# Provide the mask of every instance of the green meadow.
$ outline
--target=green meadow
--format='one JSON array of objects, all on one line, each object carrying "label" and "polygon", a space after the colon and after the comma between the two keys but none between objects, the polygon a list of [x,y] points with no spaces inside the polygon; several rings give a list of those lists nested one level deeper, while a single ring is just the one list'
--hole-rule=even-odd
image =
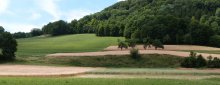
[{"label": "green meadow", "polygon": [[121,37],[98,37],[94,34],[77,34],[75,35],[68,35],[53,37],[36,37],[32,38],[18,39],[18,49],[17,53],[16,53],[18,57],[22,57],[39,56],[43,56],[47,54],[55,53],[59,53],[76,52],[91,52],[103,50],[105,48],[111,45],[117,45],[117,40],[120,39],[125,39]]},{"label": "green meadow", "polygon": [[3,77],[5,78],[0,78],[0,85],[220,85],[220,79],[215,78],[211,79],[201,80],[184,80],[166,79],[130,79],[108,79],[92,78],[94,79],[88,78],[25,78],[19,77],[21,78],[15,77],[9,77],[7,78]]}]

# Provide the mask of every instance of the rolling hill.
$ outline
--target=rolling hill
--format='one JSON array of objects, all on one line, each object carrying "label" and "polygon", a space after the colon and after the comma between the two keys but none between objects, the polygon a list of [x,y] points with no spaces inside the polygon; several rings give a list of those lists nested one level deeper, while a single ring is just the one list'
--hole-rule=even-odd
[{"label": "rolling hill", "polygon": [[91,15],[86,16],[78,21],[78,29],[83,30],[83,32],[95,32],[99,36],[123,36],[127,38],[139,39],[141,42],[143,38],[160,39],[163,43],[168,44],[187,44],[202,45],[218,47],[220,46],[212,41],[217,41],[216,37],[211,37],[220,34],[220,0],[125,0],[127,1],[122,1],[115,4],[109,7],[108,7],[101,11]]}]

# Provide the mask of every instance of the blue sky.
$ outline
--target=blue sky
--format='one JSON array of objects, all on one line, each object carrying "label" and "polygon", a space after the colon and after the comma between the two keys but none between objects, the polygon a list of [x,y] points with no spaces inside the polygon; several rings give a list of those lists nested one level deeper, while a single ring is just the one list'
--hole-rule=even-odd
[{"label": "blue sky", "polygon": [[2,26],[8,31],[13,33],[14,32],[22,31],[23,32],[28,32],[33,28],[41,28],[41,27],[49,22],[60,20],[64,20],[69,22],[74,19],[79,19],[86,15],[92,14],[93,13],[98,12],[111,5],[112,5],[117,2],[123,0],[0,0],[0,26]]}]

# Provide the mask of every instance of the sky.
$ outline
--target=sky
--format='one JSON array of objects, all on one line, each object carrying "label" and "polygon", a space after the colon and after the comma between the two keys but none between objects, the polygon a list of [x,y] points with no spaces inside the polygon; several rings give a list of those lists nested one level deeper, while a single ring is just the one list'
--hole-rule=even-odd
[{"label": "sky", "polygon": [[79,19],[86,15],[92,14],[100,11],[109,6],[113,5],[113,4],[124,0],[0,0],[0,26],[4,26],[5,30],[13,33],[16,32],[29,32],[31,29],[36,28],[43,28],[41,27],[47,24],[47,23],[59,20],[64,20],[68,22],[69,22],[74,19]]}]

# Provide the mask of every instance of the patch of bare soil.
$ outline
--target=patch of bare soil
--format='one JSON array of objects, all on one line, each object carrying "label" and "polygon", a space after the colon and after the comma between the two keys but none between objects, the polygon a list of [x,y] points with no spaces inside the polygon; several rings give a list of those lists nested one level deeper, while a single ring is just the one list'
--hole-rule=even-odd
[{"label": "patch of bare soil", "polygon": [[24,65],[0,65],[0,76],[17,77],[17,76],[19,77],[34,76],[32,77],[39,76],[39,77],[46,76],[44,77],[51,76],[70,76],[82,74],[85,72],[91,71],[93,70],[97,70],[98,68],[81,67],[63,67],[47,66],[40,66]]},{"label": "patch of bare soil", "polygon": [[[165,49],[164,50],[176,51],[185,50],[205,50],[214,51],[218,51],[219,50],[220,52],[220,48],[211,47],[203,46],[189,45],[164,45]],[[106,51],[114,51],[121,50],[117,47],[119,46],[110,46],[105,49],[103,50]],[[144,50],[143,45],[137,45],[136,48],[142,50]],[[148,48],[148,50],[154,50],[154,47],[150,47],[152,48]],[[130,48],[126,50],[128,50],[132,48]],[[123,49],[125,50],[127,49]]]}]

